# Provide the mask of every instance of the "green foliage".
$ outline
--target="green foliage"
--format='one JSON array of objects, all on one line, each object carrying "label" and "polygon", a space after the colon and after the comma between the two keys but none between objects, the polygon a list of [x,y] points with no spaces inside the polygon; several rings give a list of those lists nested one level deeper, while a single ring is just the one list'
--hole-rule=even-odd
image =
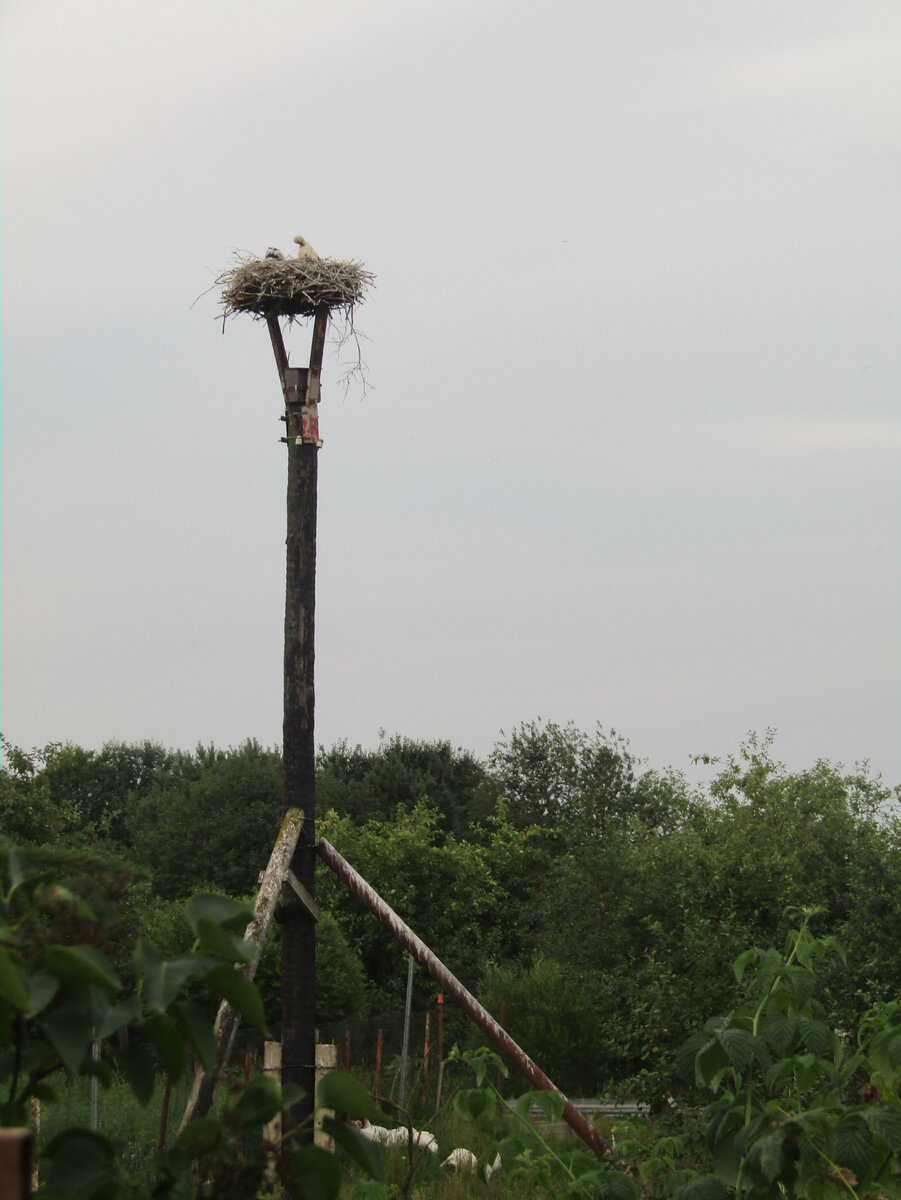
[{"label": "green foliage", "polygon": [[[320,830],[366,879],[372,880],[384,899],[409,923],[443,961],[449,962],[467,987],[474,988],[486,959],[511,960],[523,953],[534,917],[533,903],[547,864],[547,856],[529,831],[516,831],[501,814],[486,823],[477,842],[465,842],[439,832],[437,813],[422,802],[409,811],[400,808],[393,823],[370,822],[360,827],[349,819],[329,812],[320,821]],[[392,936],[369,915],[332,873],[322,868],[317,879],[317,897],[321,905],[336,916],[348,940],[356,948],[368,976],[381,993],[385,1003],[402,1003],[405,973],[403,952]]]},{"label": "green foliage", "polygon": [[600,1200],[636,1200],[638,1189],[632,1177],[583,1145],[555,1146],[542,1134],[531,1118],[532,1106],[538,1107],[544,1121],[555,1122],[561,1119],[565,1102],[562,1095],[544,1090],[525,1092],[513,1103],[502,1097],[493,1081],[500,1075],[507,1076],[506,1064],[494,1052],[481,1048],[458,1055],[473,1073],[477,1087],[459,1090],[454,1099],[455,1111],[468,1120],[477,1121],[492,1117],[497,1106],[502,1106],[516,1121],[516,1131],[488,1147],[479,1158],[479,1173],[484,1179],[496,1170],[499,1159],[506,1180],[526,1182],[546,1194],[571,1200],[590,1197]]},{"label": "green foliage", "polygon": [[677,825],[681,817],[675,794],[659,795],[658,777],[650,773],[642,779],[636,775],[639,764],[628,748],[629,742],[611,730],[608,734],[599,726],[591,736],[569,724],[531,722],[522,724],[507,737],[503,735],[489,757],[490,772],[503,798],[512,823],[518,827],[539,826],[560,833],[568,846],[600,841],[632,824],[652,830],[666,830]]},{"label": "green foliage", "polygon": [[801,922],[788,933],[785,957],[773,949],[748,949],[735,960],[735,977],[746,989],[746,1003],[710,1021],[684,1045],[678,1060],[683,1073],[715,1098],[707,1111],[707,1140],[714,1166],[714,1173],[695,1179],[676,1192],[677,1200],[715,1200],[729,1192],[756,1200],[779,1200],[787,1194],[817,1200],[834,1197],[897,1194],[901,1182],[901,1103],[897,1102],[901,1073],[901,1004],[884,1005],[862,1017],[853,1047],[824,1019],[824,1010],[816,995],[818,965],[828,956],[842,953],[834,938],[813,936],[809,925],[818,910],[809,908],[791,913]]},{"label": "green foliage", "polygon": [[[317,1023],[324,1024],[364,1015],[370,1011],[373,992],[358,951],[344,933],[335,916],[323,911],[316,928],[316,954],[317,960],[315,1005]],[[268,1011],[277,1012],[281,1010],[281,925],[274,920],[267,937],[255,978]]]},{"label": "green foliage", "polygon": [[528,968],[492,965],[487,968],[479,990],[482,1001],[497,1017],[504,1002],[509,1010],[508,1032],[536,1061],[546,1064],[555,1079],[565,1080],[567,1088],[586,1095],[594,1093],[600,1082],[599,1067],[602,1062],[594,996],[578,972],[566,964],[545,958],[540,958]]},{"label": "green foliage", "polygon": [[[901,903],[901,845],[893,792],[859,768],[850,774],[821,761],[810,771],[791,773],[771,757],[770,741],[751,738],[739,757],[724,764],[706,794],[685,788],[676,776],[641,778],[644,788],[656,788],[661,804],[672,795],[677,816],[662,834],[633,819],[592,847],[573,845],[556,860],[537,937],[537,952],[562,963],[577,975],[593,1002],[594,1024],[587,1040],[600,1081],[654,1102],[678,1085],[674,1059],[681,1042],[714,1010],[731,1008],[739,999],[738,986],[719,969],[749,944],[782,943],[787,932],[786,907],[819,904],[829,909],[827,931],[850,946],[848,965],[826,964],[822,978],[838,1023],[850,1028],[869,1002],[889,999],[901,990],[901,967],[893,943],[891,914]],[[572,1053],[571,1043],[559,1047],[564,1062]],[[562,1074],[557,1081],[566,1089],[573,1083]]]},{"label": "green foliage", "polygon": [[184,899],[199,887],[213,887],[232,895],[245,895],[255,890],[258,874],[268,860],[281,821],[282,803],[282,771],[280,754],[251,741],[228,751],[199,747],[192,759],[183,760],[180,771],[157,778],[142,796],[129,799],[127,823],[135,858],[152,869],[155,893],[168,899]]},{"label": "green foliage", "polygon": [[[565,1090],[616,1090],[655,1102],[677,1085],[676,1055],[685,1038],[713,1011],[735,1008],[741,987],[720,969],[748,945],[782,944],[789,905],[824,906],[823,928],[848,948],[848,965],[830,959],[821,965],[822,994],[837,1025],[852,1029],[864,1011],[901,993],[895,926],[901,900],[899,792],[870,777],[865,766],[849,771],[824,761],[792,773],[774,758],[771,734],[750,737],[733,757],[705,760],[714,775],[706,787],[690,787],[677,772],[645,772],[621,736],[537,721],[503,735],[485,765],[450,744],[385,737],[373,752],[341,744],[319,752],[317,766],[318,827],[472,990],[480,990],[495,1011],[507,1000],[512,1030]],[[148,742],[129,746],[111,742],[98,752],[54,744],[29,753],[5,744],[0,781],[0,815],[5,833],[40,843],[31,861],[55,871],[55,882],[97,907],[103,894],[117,894],[118,925],[97,925],[102,949],[124,981],[132,978],[129,946],[139,931],[168,958],[188,952],[194,940],[177,902],[202,889],[250,897],[271,849],[281,816],[281,755],[249,741],[236,749],[172,752]],[[317,1018],[322,1022],[401,1010],[405,978],[403,951],[329,872],[321,871]],[[275,928],[258,971],[259,986],[270,1008],[280,1004],[278,932]],[[414,1004],[422,1006],[434,992],[422,974],[416,977]],[[192,1000],[202,1003],[205,993],[197,980],[185,985]]]},{"label": "green foliage", "polygon": [[148,740],[139,744],[108,742],[98,753],[72,744],[52,743],[27,753],[1,739],[6,764],[0,771],[0,824],[6,836],[20,842],[47,844],[65,840],[90,844],[102,839],[118,849],[129,847],[126,813],[128,802],[145,794],[154,782],[177,767],[181,757]]},{"label": "green foliage", "polygon": [[[0,857],[0,1125],[26,1126],[32,1097],[53,1106],[65,1076],[95,1076],[105,1089],[122,1077],[139,1104],[146,1105],[154,1093],[159,1063],[172,1082],[181,1078],[189,1054],[197,1055],[205,1070],[212,1070],[216,1056],[212,1012],[202,1010],[187,997],[188,985],[199,980],[219,999],[226,999],[253,1028],[266,1028],[259,991],[239,968],[249,955],[237,933],[252,915],[246,906],[215,894],[192,897],[185,915],[195,937],[190,951],[167,959],[146,939],[139,939],[135,953],[136,988],[127,991],[107,955],[91,944],[62,944],[35,937],[36,930],[52,931],[60,905],[71,909],[71,928],[93,929],[102,919],[80,895],[53,883],[51,873],[29,870],[16,850],[6,844]],[[243,1152],[247,1131],[290,1109],[299,1097],[298,1090],[261,1075],[229,1093],[222,1109],[189,1123],[156,1162],[153,1196],[174,1200],[195,1195],[256,1198],[270,1171],[273,1181],[306,1194],[336,1200],[342,1170],[334,1155],[297,1142],[297,1127],[285,1134],[268,1159],[249,1160]],[[66,1126],[42,1149],[40,1194],[50,1199],[115,1200],[139,1195],[139,1183],[127,1173],[117,1146],[110,1138],[77,1126]],[[327,1085],[325,1102],[378,1118],[382,1115],[354,1081],[334,1075]],[[361,1151],[357,1134],[332,1121],[341,1151],[372,1178],[380,1178],[381,1158],[370,1146]],[[128,1030],[129,1039],[102,1059],[95,1059],[91,1046]]]},{"label": "green foliage", "polygon": [[320,748],[317,758],[316,796],[318,815],[332,811],[359,824],[375,821],[392,822],[399,808],[410,810],[423,801],[438,814],[436,828],[460,838],[470,835],[473,826],[493,810],[484,766],[469,753],[445,741],[427,742],[383,735],[378,750],[366,751],[358,745],[352,749],[342,740],[329,749]]}]

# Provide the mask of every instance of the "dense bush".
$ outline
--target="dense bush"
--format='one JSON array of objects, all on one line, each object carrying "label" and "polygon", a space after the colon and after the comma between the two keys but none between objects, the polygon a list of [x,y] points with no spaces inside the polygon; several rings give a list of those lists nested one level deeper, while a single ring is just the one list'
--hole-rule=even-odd
[{"label": "dense bush", "polygon": [[[792,773],[774,758],[771,736],[751,737],[734,757],[706,761],[714,776],[706,788],[691,786],[676,772],[645,772],[623,738],[613,734],[533,721],[502,737],[485,764],[446,743],[385,738],[373,752],[341,743],[318,754],[318,827],[472,991],[482,990],[496,1014],[504,999],[526,1048],[563,1087],[637,1090],[657,1100],[678,1085],[673,1066],[680,1042],[715,1008],[725,1011],[737,1001],[736,985],[722,968],[746,946],[782,943],[788,905],[820,905],[825,930],[848,947],[848,966],[826,963],[821,982],[836,1023],[849,1028],[869,1006],[896,998],[901,986],[896,926],[901,904],[901,834],[898,793],[859,768],[849,771],[824,761]],[[281,809],[280,754],[249,741],[236,749],[171,752],[150,743],[107,746],[97,752],[56,745],[28,753],[7,745],[0,780],[0,818],[5,832],[40,845],[42,855],[63,854],[63,846],[113,854],[127,877],[132,916],[174,951],[186,933],[173,901],[203,887],[251,897],[276,835]],[[332,874],[320,867],[317,897],[327,917],[320,926],[319,1020],[397,1012],[403,1006],[405,953]],[[261,966],[260,983],[271,1004],[278,1003],[277,932]],[[435,990],[420,971],[413,1001],[420,1008],[433,1000]]]},{"label": "dense bush", "polygon": [[[218,1062],[213,1016],[220,1000],[227,1000],[248,1024],[263,1034],[266,1019],[258,990],[241,968],[251,956],[239,933],[251,912],[241,904],[211,895],[193,897],[184,908],[194,942],[188,952],[167,958],[145,937],[133,946],[136,980],[126,987],[100,946],[115,922],[114,898],[65,887],[49,873],[32,869],[7,841],[0,858],[0,1126],[27,1126],[33,1099],[52,1109],[72,1077],[92,1077],[105,1089],[122,1079],[139,1105],[147,1106],[157,1085],[160,1066],[171,1083],[180,1079],[192,1054],[210,1074]],[[342,1170],[331,1154],[302,1142],[301,1128],[288,1119],[302,1092],[288,1083],[283,1089],[270,1075],[259,1075],[228,1091],[224,1105],[209,1113],[195,1113],[153,1165],[152,1194],[162,1200],[186,1200],[193,1195],[254,1200],[268,1178],[297,1192],[336,1200]],[[41,1194],[52,1200],[126,1200],[147,1192],[129,1172],[116,1144],[101,1132],[69,1124],[44,1145],[40,1162]],[[321,1089],[325,1104],[378,1119],[382,1114],[355,1084],[336,1075]],[[361,1134],[329,1118],[332,1135],[371,1176],[380,1176],[380,1162]],[[248,1132],[282,1113],[282,1137],[253,1159],[243,1153]],[[212,1000],[208,1006],[196,1003],[188,991],[191,984],[202,983]],[[96,1057],[92,1046],[107,1041],[107,1053]]]}]

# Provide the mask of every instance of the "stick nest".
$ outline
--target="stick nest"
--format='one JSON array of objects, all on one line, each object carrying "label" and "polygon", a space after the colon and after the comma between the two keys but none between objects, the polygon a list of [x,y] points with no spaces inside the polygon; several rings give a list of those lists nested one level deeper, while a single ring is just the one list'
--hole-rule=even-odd
[{"label": "stick nest", "polygon": [[256,319],[282,315],[291,319],[314,316],[319,310],[340,311],[352,322],[353,307],[362,301],[375,276],[355,261],[344,262],[330,259],[260,258],[240,256],[236,265],[221,274],[213,285],[222,289],[223,318],[242,312],[252,313]]}]

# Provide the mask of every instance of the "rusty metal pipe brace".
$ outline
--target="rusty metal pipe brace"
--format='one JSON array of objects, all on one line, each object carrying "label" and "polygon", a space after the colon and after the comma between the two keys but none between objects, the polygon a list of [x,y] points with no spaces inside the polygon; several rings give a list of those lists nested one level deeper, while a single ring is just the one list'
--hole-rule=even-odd
[{"label": "rusty metal pipe brace", "polygon": [[[319,856],[429,973],[486,1035],[504,1058],[522,1074],[535,1089],[562,1093],[489,1013],[365,880],[326,839],[320,838],[316,847]],[[613,1149],[566,1097],[563,1117],[577,1135],[593,1150],[607,1157],[613,1156]]]}]

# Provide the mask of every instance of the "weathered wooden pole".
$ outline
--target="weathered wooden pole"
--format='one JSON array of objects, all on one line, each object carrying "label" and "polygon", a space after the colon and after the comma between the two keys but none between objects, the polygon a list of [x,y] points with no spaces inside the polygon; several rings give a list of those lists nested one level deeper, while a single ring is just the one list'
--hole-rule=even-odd
[{"label": "weathered wooden pole", "polygon": [[[318,450],[318,416],[319,382],[329,310],[321,308],[315,316],[309,370],[289,368],[276,316],[267,319],[285,399],[286,442],[288,454],[285,621],[284,628],[283,801],[284,810],[299,809],[303,816],[303,830],[290,868],[310,897],[315,899],[315,780],[314,707],[314,657]],[[303,1124],[302,1140],[312,1141],[315,1082],[315,921],[308,908],[299,901],[294,891],[286,885],[282,894],[282,1081],[299,1085],[307,1094],[292,1110],[293,1122]]]},{"label": "weathered wooden pole", "polygon": [[[303,821],[302,834],[282,886],[282,1079],[300,1086],[307,1094],[286,1116],[286,1133],[302,1122],[301,1140],[312,1140],[315,1075],[315,847],[314,638],[318,451],[319,447],[318,406],[324,345],[330,311],[339,310],[351,328],[354,306],[362,300],[374,277],[358,263],[319,257],[302,236],[296,235],[297,258],[287,258],[277,247],[270,247],[261,259],[239,256],[237,264],[217,277],[222,290],[223,319],[239,312],[266,319],[284,399],[288,460],[283,702],[283,803],[286,811],[299,810]],[[312,341],[309,368],[290,367],[279,319],[313,318]]]}]

